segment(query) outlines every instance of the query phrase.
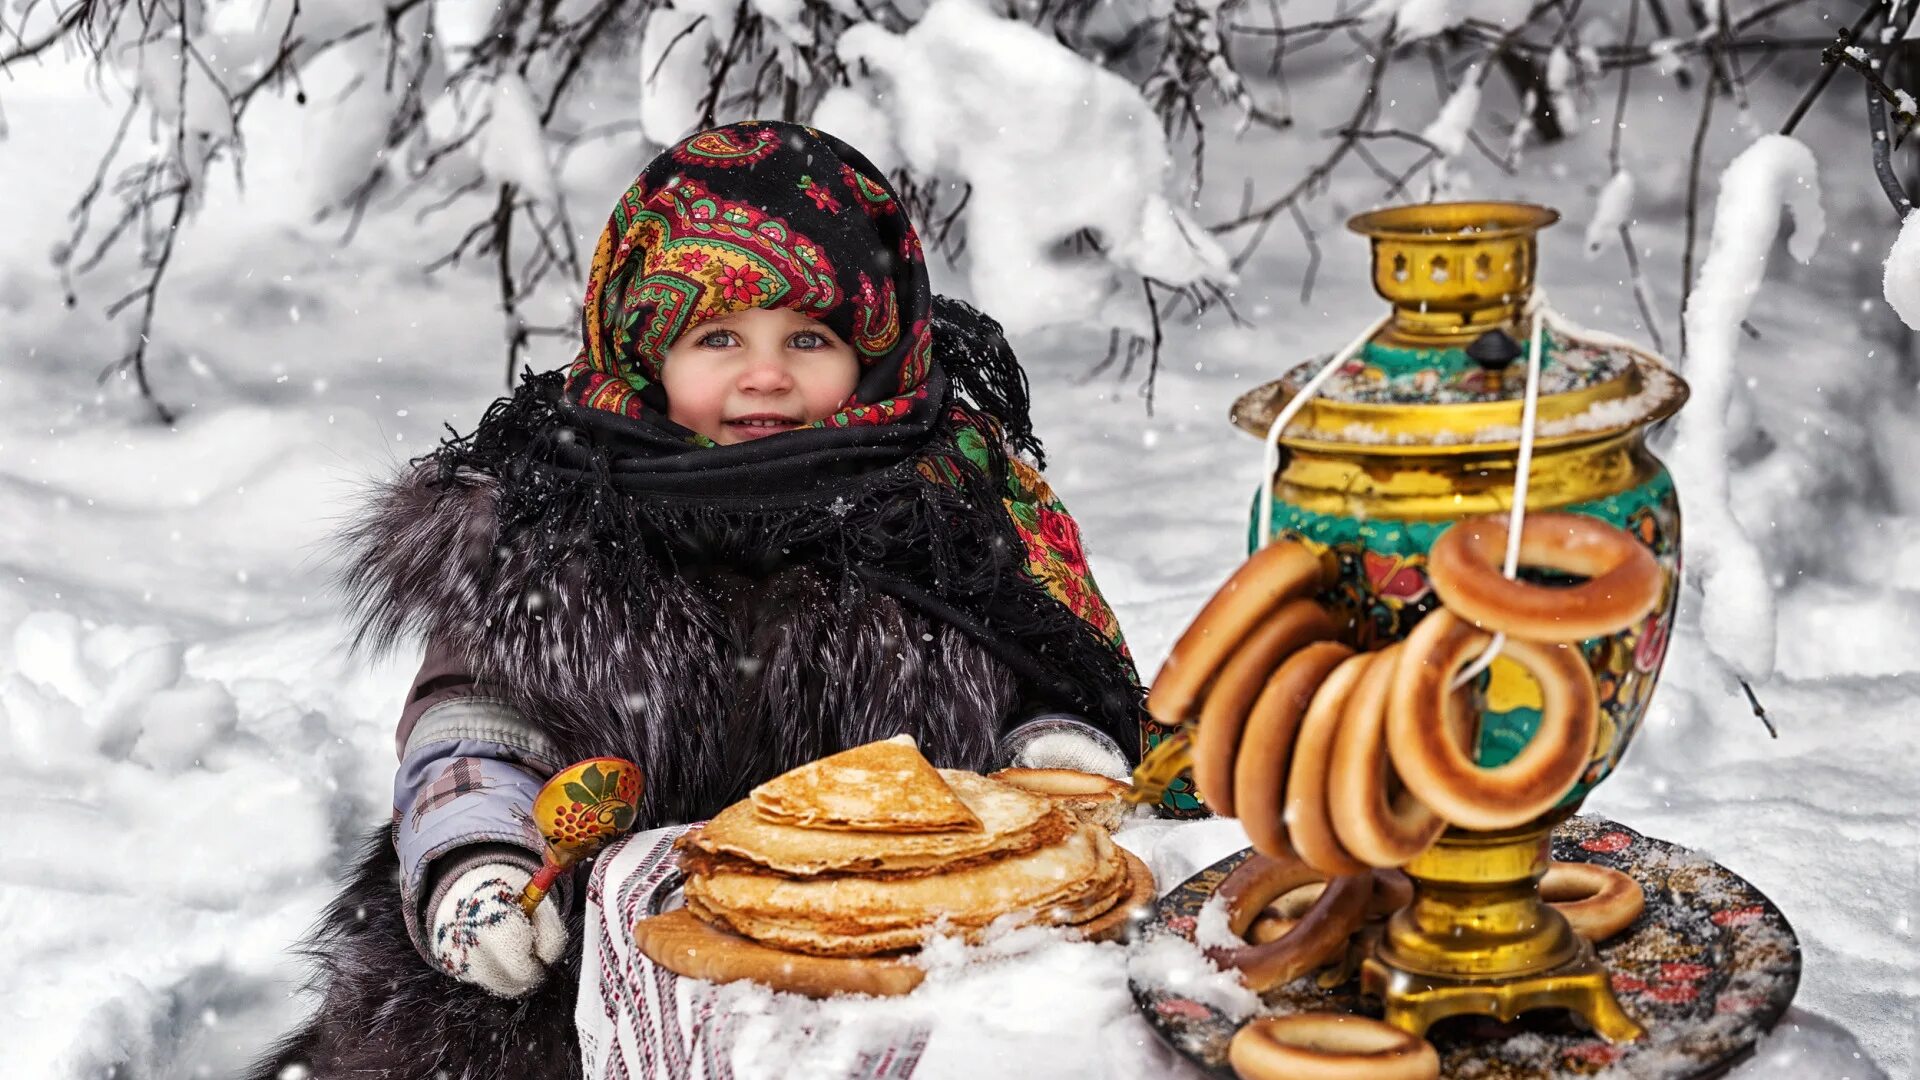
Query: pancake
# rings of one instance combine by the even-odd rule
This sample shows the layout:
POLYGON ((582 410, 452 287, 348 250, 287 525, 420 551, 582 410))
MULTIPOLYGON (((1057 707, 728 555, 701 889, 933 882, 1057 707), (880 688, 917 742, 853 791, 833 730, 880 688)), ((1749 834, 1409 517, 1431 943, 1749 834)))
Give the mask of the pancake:
MULTIPOLYGON (((718 983, 751 980, 776 990, 821 998, 850 993, 879 996, 910 994, 924 979, 927 972, 900 953, 858 957, 822 957, 771 947, 709 923, 690 910, 681 909, 638 920, 633 930, 636 948, 657 964, 681 976, 718 983)), ((1122 851, 1127 868, 1127 885, 1102 914, 1062 926, 1087 941, 1123 940, 1133 925, 1149 911, 1157 890, 1151 873, 1140 859, 1122 851)))
POLYGON ((704 850, 697 837, 690 836, 680 842, 679 866, 684 873, 691 875, 709 875, 719 873, 736 873, 783 877, 818 877, 852 874, 876 878, 901 878, 941 874, 969 868, 1064 841, 1075 831, 1080 821, 1071 812, 1049 813, 1012 848, 963 856, 945 861, 877 868, 863 867, 828 869, 815 874, 788 873, 731 853, 704 850))
POLYGON ((919 752, 911 736, 903 735, 866 744, 799 766, 751 790, 749 798, 758 817, 766 822, 822 830, 905 832, 981 831, 982 823, 919 752))
POLYGON ((937 775, 972 814, 981 827, 971 830, 889 833, 806 828, 764 821, 746 800, 728 807, 685 841, 686 847, 712 855, 724 855, 746 860, 782 874, 802 877, 827 873, 932 871, 982 856, 1022 854, 1061 839, 1072 820, 1042 797, 961 770, 937 770, 937 775))
POLYGON ((1128 866, 1103 829, 1082 825, 1060 843, 950 873, 902 878, 835 876, 796 880, 756 874, 724 873, 689 877, 685 887, 686 904, 697 917, 769 945, 820 956, 861 956, 914 947, 936 930, 972 935, 1004 914, 1024 914, 1048 923, 1069 924, 1098 917, 1129 891, 1128 866))
POLYGON ((768 875, 723 873, 690 877, 685 888, 715 910, 789 922, 862 928, 924 922, 943 916, 960 923, 983 923, 1007 911, 1073 901, 1096 889, 1107 863, 1117 857, 1110 839, 1100 830, 1080 825, 1063 842, 950 873, 904 877, 837 875, 796 878, 768 875))

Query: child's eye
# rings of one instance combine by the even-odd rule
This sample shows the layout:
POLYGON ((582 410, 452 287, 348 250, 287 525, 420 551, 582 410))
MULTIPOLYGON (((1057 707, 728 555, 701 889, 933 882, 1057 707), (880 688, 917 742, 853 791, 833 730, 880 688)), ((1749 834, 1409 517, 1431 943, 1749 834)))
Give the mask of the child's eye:
POLYGON ((813 331, 802 331, 794 335, 789 341, 794 347, 807 350, 826 348, 831 344, 823 334, 813 331))
POLYGON ((702 335, 698 340, 697 344, 706 348, 725 348, 731 343, 733 336, 730 331, 720 330, 713 330, 702 335))

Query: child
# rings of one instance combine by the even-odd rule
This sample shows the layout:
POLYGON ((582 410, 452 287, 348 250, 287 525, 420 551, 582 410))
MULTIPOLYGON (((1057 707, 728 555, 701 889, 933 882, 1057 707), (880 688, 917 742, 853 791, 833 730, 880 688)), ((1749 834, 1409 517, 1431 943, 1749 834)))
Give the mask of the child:
POLYGON ((569 372, 531 375, 466 437, 449 442, 381 493, 352 531, 348 581, 364 642, 382 646, 417 633, 428 650, 399 724, 394 823, 378 831, 312 944, 326 989, 318 1013, 259 1066, 263 1078, 299 1062, 321 1078, 574 1076, 580 1067, 573 1029, 581 906, 565 881, 529 921, 512 901, 538 864, 542 845, 529 813, 535 791, 560 765, 612 754, 638 761, 646 779, 637 828, 704 819, 781 771, 852 746, 908 731, 936 766, 983 770, 1010 764, 1074 767, 1122 775, 1137 750, 1143 696, 1114 619, 1089 577, 1074 523, 1018 450, 1040 458, 1026 409, 1026 380, 995 322, 930 290, 919 239, 885 176, 852 147, 808 127, 756 121, 702 132, 657 157, 621 199, 599 242, 585 296, 584 348, 569 372))

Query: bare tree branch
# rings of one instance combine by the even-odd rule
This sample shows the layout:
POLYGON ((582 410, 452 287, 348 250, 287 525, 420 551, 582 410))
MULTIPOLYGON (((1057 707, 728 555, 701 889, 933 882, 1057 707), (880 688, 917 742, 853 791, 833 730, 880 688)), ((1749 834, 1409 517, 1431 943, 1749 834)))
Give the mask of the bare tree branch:
POLYGON ((1686 308, 1691 295, 1698 216, 1700 177, 1704 154, 1704 146, 1715 97, 1712 86, 1701 89, 1702 102, 1691 146, 1686 217, 1685 243, 1682 263, 1679 332, 1680 354, 1684 362, 1688 344, 1685 317, 1686 308))

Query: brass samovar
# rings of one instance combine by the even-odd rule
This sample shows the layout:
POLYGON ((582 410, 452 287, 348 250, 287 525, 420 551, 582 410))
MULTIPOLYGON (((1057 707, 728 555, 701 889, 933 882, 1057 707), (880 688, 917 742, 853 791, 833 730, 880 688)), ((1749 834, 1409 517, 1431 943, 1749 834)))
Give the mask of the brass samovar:
MULTIPOLYGON (((1366 650, 1397 642, 1438 602, 1423 570, 1436 536, 1462 517, 1510 511, 1516 487, 1529 344, 1539 321, 1540 375, 1526 508, 1591 514, 1631 533, 1651 550, 1665 574, 1661 599, 1651 614, 1623 631, 1580 644, 1594 675, 1601 710, 1600 731, 1584 774, 1555 810, 1519 828, 1490 833, 1453 828, 1404 868, 1416 887, 1413 902, 1395 914, 1362 966, 1362 986, 1381 1000, 1387 1021, 1418 1035, 1445 1016, 1475 1012, 1511 1020, 1530 1008, 1565 1007, 1582 1015, 1609 1041, 1635 1040, 1642 1031, 1618 1006, 1594 951, 1538 893, 1549 859, 1549 834, 1617 764, 1644 717, 1665 654, 1679 584, 1680 514, 1672 478, 1645 445, 1649 428, 1680 409, 1687 386, 1659 357, 1619 339, 1578 328, 1552 314, 1536 295, 1537 233, 1559 217, 1552 209, 1517 203, 1473 202, 1398 207, 1359 215, 1348 226, 1371 240, 1373 285, 1393 311, 1276 436, 1281 455, 1266 498, 1256 498, 1252 535, 1257 546, 1263 509, 1271 537, 1306 543, 1337 571, 1318 599, 1343 620, 1352 645, 1366 650)), ((1540 717, 1540 689, 1517 663, 1497 657, 1473 687, 1480 720, 1473 749, 1477 763, 1491 768, 1512 759, 1532 736, 1540 717)), ((1173 776, 1183 761, 1176 730, 1155 726, 1139 776, 1145 789, 1164 785, 1163 807, 1186 815, 1204 810, 1188 778, 1173 776)), ((1259 437, 1325 361, 1322 357, 1242 396, 1232 408, 1233 423, 1259 437)))

